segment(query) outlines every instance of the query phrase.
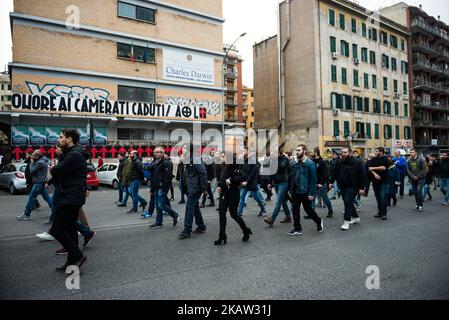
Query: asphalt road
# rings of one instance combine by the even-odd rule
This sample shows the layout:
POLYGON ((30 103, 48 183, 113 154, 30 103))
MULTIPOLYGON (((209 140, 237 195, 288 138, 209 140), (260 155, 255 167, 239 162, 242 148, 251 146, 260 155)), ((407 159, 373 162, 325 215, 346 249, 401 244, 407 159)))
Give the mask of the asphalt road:
MULTIPOLYGON (((89 198, 86 209, 91 224, 98 234, 84 253, 91 258, 82 273, 79 290, 68 290, 65 285, 66 275, 54 271, 55 266, 63 264, 67 257, 54 255, 59 246, 57 242, 42 242, 33 235, 47 229, 43 224, 50 210, 46 204, 32 214, 32 221, 19 222, 14 218, 22 213, 26 199, 25 195, 11 196, 5 192, 0 191, 0 299, 252 299, 449 299, 449 207, 442 207, 440 191, 433 191, 434 199, 425 203, 424 213, 415 212, 413 198, 406 196, 390 211, 388 222, 372 218, 377 211, 372 197, 362 199, 361 224, 353 226, 346 232, 340 230, 342 203, 339 199, 334 201, 335 218, 325 220, 324 233, 318 233, 312 220, 302 220, 304 235, 293 237, 286 235, 292 226, 276 223, 274 228, 268 229, 262 219, 257 217, 258 207, 251 198, 243 216, 254 233, 249 243, 243 243, 241 231, 232 220, 228 219, 228 244, 220 247, 212 245, 218 234, 218 215, 214 208, 202 209, 208 229, 206 234, 195 235, 190 239, 178 241, 177 236, 182 230, 183 218, 177 227, 173 227, 171 218, 166 218, 164 228, 152 231, 147 226, 156 219, 142 220, 138 214, 128 215, 114 204, 117 196, 114 190, 102 187, 89 198), (380 276, 379 289, 370 290, 366 288, 367 266, 378 266, 380 276)), ((178 204, 179 194, 173 207, 184 216, 184 207, 178 204)), ((317 213, 324 218, 328 210, 318 208, 317 213)), ((146 189, 141 191, 141 195, 149 195, 146 189)), ((268 209, 275 204, 271 200, 268 209)))

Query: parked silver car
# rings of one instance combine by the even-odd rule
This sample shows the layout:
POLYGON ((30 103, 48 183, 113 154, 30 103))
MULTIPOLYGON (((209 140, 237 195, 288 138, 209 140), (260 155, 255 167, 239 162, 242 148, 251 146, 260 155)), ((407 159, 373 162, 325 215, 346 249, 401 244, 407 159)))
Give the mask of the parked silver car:
POLYGON ((26 191, 26 182, 25 175, 26 163, 10 163, 3 168, 0 172, 0 188, 5 188, 9 189, 10 193, 13 194, 26 191))

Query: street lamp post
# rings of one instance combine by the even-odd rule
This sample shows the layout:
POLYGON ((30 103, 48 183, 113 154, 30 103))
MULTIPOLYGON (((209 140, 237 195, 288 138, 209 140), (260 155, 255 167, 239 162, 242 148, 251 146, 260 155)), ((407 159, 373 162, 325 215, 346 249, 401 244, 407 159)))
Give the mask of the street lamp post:
POLYGON ((224 116, 225 108, 225 88, 224 90, 225 82, 225 73, 224 71, 225 67, 226 59, 231 48, 235 45, 238 40, 246 35, 246 32, 240 35, 227 49, 223 58, 221 69, 222 77, 221 75, 222 85, 222 146, 223 152, 225 149, 225 120, 224 116))

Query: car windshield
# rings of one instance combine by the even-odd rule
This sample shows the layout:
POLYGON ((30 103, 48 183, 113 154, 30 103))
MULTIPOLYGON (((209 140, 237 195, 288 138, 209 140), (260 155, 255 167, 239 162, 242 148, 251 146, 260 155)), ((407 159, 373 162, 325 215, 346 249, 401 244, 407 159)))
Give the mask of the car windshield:
POLYGON ((19 171, 24 173, 26 169, 26 165, 19 167, 19 171))
POLYGON ((90 172, 95 172, 96 170, 95 166, 91 164, 88 164, 87 167, 87 171, 90 172))

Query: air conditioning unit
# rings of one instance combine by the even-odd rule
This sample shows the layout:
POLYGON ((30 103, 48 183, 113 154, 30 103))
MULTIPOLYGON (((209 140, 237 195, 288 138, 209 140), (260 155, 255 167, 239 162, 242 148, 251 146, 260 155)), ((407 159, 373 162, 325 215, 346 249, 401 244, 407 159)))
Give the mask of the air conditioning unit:
POLYGON ((359 65, 359 59, 358 58, 354 58, 354 63, 357 65, 359 65))
POLYGON ((337 109, 333 109, 333 115, 335 116, 339 115, 339 110, 337 109))
POLYGON ((333 59, 337 59, 338 57, 338 56, 337 52, 332 52, 332 57, 333 59))

